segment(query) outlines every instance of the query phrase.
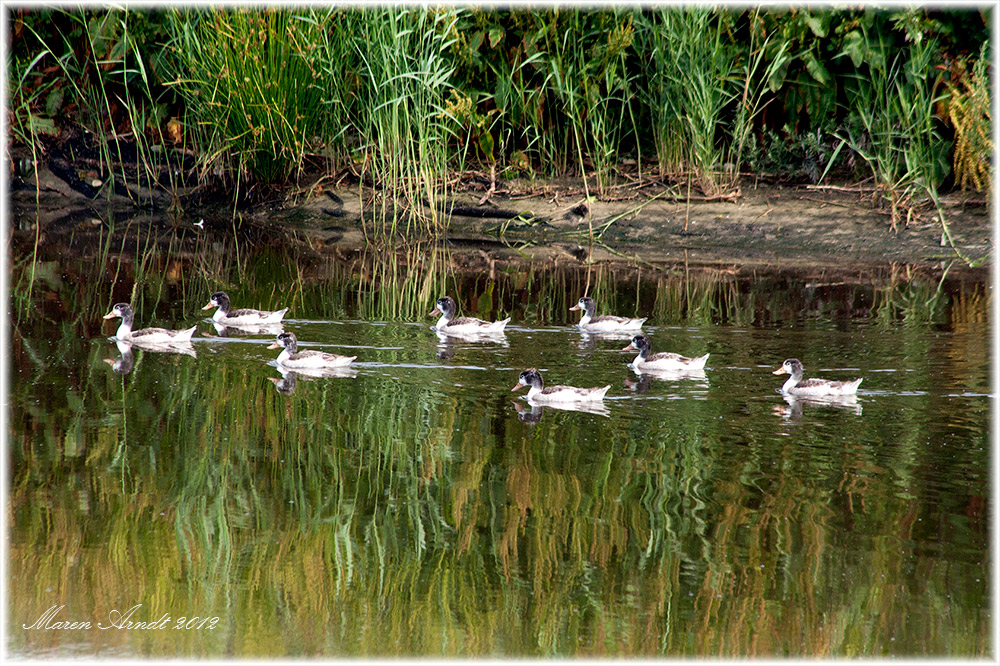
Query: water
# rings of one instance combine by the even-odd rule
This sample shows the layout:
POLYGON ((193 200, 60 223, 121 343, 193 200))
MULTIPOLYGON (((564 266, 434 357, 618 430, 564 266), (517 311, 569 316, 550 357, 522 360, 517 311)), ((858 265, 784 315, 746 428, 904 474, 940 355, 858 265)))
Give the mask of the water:
POLYGON ((130 372, 119 375, 105 359, 122 360, 101 315, 130 292, 129 271, 89 291, 67 279, 76 268, 59 265, 11 327, 8 648, 17 656, 203 657, 394 656, 469 657, 784 657, 985 656, 992 653, 988 498, 990 459, 989 313, 982 282, 889 279, 823 286, 797 275, 737 277, 514 269, 494 275, 400 277, 410 318, 377 318, 377 290, 353 268, 326 264, 299 280, 292 291, 273 289, 270 276, 248 269, 233 306, 294 306, 285 326, 305 348, 359 356, 353 371, 337 377, 284 379, 274 364, 273 336, 219 336, 199 309, 219 280, 175 275, 155 298, 146 290, 138 325, 199 325, 193 355, 136 351, 130 372), (627 338, 581 335, 569 310, 588 282, 619 315, 651 315, 652 350, 711 355, 704 376, 650 379, 631 372, 627 338), (784 378, 770 374, 788 356, 802 359, 808 376, 864 380, 855 404, 788 403, 776 392, 784 378), (527 367, 539 367, 547 383, 612 387, 601 410, 532 409, 512 387, 527 367), (501 339, 441 341, 430 329, 433 300, 445 288, 458 297, 462 314, 514 317, 501 339), (50 622, 91 622, 91 628, 25 629, 55 606, 50 622))

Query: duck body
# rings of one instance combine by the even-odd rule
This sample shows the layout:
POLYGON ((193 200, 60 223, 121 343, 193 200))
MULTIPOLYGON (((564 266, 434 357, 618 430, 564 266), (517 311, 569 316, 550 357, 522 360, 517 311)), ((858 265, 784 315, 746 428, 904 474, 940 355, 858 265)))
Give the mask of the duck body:
POLYGON ((134 342, 140 344, 158 344, 184 342, 188 342, 192 339, 197 327, 181 330, 173 330, 153 327, 132 331, 132 326, 134 322, 134 313, 130 305, 126 303, 118 303, 102 318, 109 319, 120 317, 122 321, 114 337, 118 340, 134 342))
POLYGON ((545 387, 541 376, 537 369, 524 370, 519 376, 518 382, 510 391, 517 391, 526 386, 530 388, 527 395, 527 401, 542 404, 550 403, 557 404, 602 401, 611 385, 598 388, 581 388, 561 385, 557 386, 545 387))
POLYGON ((454 317, 457 307, 454 300, 447 295, 438 299, 435 308, 430 312, 429 316, 441 315, 435 326, 436 331, 440 334, 465 336, 472 335, 493 335, 502 333, 510 318, 494 322, 489 322, 470 317, 454 317))
POLYGON ((577 326, 583 331, 590 332, 624 332, 640 330, 647 318, 628 318, 609 315, 596 315, 596 302, 590 297, 581 297, 576 305, 570 308, 571 311, 583 310, 584 314, 577 326))
POLYGON ((247 308, 232 310, 228 295, 223 291, 212 293, 209 303, 204 306, 201 310, 207 310, 214 307, 218 308, 211 318, 218 324, 232 326, 255 326, 279 323, 287 312, 289 308, 276 311, 264 311, 247 308))
POLYGON ((850 381, 836 381, 814 378, 803 380, 803 373, 804 369, 800 361, 794 358, 785 360, 780 368, 771 373, 776 375, 787 374, 791 375, 781 388, 782 393, 793 396, 808 397, 851 396, 856 394, 862 379, 850 381))
POLYGON ((707 361, 709 353, 699 357, 689 358, 675 353, 667 352, 651 353, 651 344, 649 338, 644 335, 635 335, 629 345, 621 351, 638 350, 639 353, 632 362, 632 368, 638 372, 645 371, 690 371, 703 370, 707 361))
POLYGON ((297 352, 297 340, 295 334, 288 332, 283 332, 277 336, 275 343, 269 345, 268 349, 284 348, 276 360, 278 366, 286 368, 308 370, 318 370, 347 367, 358 357, 354 356, 345 356, 312 350, 297 352))

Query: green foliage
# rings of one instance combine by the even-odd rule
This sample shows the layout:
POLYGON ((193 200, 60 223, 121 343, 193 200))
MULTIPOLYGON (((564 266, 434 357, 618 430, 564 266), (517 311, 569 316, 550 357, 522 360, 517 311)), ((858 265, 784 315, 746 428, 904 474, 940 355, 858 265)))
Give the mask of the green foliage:
POLYGON ((936 114, 936 105, 945 98, 940 94, 941 73, 933 68, 936 61, 936 41, 919 32, 915 34, 906 52, 897 52, 878 29, 862 31, 867 69, 854 79, 850 88, 851 108, 864 132, 849 132, 846 138, 852 147, 870 166, 881 195, 891 206, 894 225, 912 215, 916 195, 926 194, 936 200, 936 192, 950 168, 948 160, 949 145, 942 136, 942 125, 936 114))
POLYGON ((9 59, 12 138, 38 147, 70 117, 100 136, 108 164, 119 146, 108 138, 133 131, 151 174, 156 167, 153 145, 163 139, 164 123, 182 119, 195 146, 203 174, 236 174, 238 195, 249 185, 298 177, 317 155, 329 170, 351 166, 363 183, 376 185, 371 205, 391 234, 399 217, 435 229, 443 228, 450 172, 482 164, 499 174, 578 175, 606 196, 626 164, 655 152, 663 175, 682 179, 691 173, 706 194, 737 190, 743 165, 814 179, 837 149, 834 137, 849 138, 856 155, 871 162, 890 201, 911 197, 906 180, 938 188, 947 182, 947 155, 953 136, 964 142, 955 152, 957 181, 983 184, 984 129, 990 125, 985 65, 988 13, 965 10, 923 9, 900 10, 807 8, 738 10, 698 8, 450 10, 336 7, 149 12, 124 9, 15 10, 9 59), (939 86, 938 67, 983 61, 976 77, 952 72, 950 89, 939 86), (945 123, 942 96, 959 98, 945 123))
POLYGON ((247 175, 266 183, 283 179, 299 171, 315 137, 325 131, 324 117, 320 112, 323 91, 317 84, 316 44, 322 39, 318 24, 302 19, 287 10, 183 10, 169 11, 170 26, 174 36, 168 48, 172 77, 171 85, 186 102, 190 127, 198 135, 204 172, 218 167, 235 169, 237 176, 247 175))
POLYGON ((13 23, 14 42, 8 56, 12 97, 11 135, 36 150, 52 141, 40 135, 55 136, 72 123, 80 123, 96 138, 104 169, 103 179, 141 185, 145 175, 147 185, 157 181, 163 167, 163 157, 151 149, 152 143, 162 141, 161 126, 169 99, 159 81, 162 54, 159 48, 165 29, 162 14, 157 12, 133 12, 126 9, 49 9, 37 10, 19 9, 13 23), (136 177, 122 166, 122 137, 129 138, 137 153, 141 167, 136 177))
POLYGON ((727 12, 715 12, 707 8, 681 9, 667 8, 645 14, 642 27, 643 49, 649 56, 647 105, 652 109, 654 131, 661 174, 684 172, 688 163, 694 167, 701 189, 709 196, 718 193, 717 176, 721 160, 721 150, 716 138, 722 127, 723 113, 736 94, 732 84, 737 67, 735 60, 735 50, 727 37, 733 17, 727 12))

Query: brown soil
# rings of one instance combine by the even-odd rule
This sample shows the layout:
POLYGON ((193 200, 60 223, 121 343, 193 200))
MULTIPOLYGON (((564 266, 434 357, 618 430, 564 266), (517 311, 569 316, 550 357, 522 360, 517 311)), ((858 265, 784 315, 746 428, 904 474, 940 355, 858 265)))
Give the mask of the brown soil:
MULTIPOLYGON (((665 188, 634 188, 616 201, 593 200, 588 210, 580 187, 573 183, 553 183, 546 186, 507 184, 508 194, 494 194, 486 202, 478 191, 459 194, 457 205, 468 207, 466 214, 452 216, 446 240, 454 250, 489 263, 515 263, 522 258, 576 261, 622 261, 641 264, 701 266, 737 272, 794 268, 839 273, 904 264, 934 273, 953 263, 953 271, 970 272, 983 281, 993 257, 992 223, 987 206, 955 196, 945 200, 946 217, 956 248, 976 266, 970 267, 942 237, 942 228, 928 210, 893 229, 889 212, 874 209, 871 192, 854 187, 744 186, 740 197, 729 200, 676 201, 665 188), (522 213, 521 220, 478 216, 503 212, 522 213)), ((353 253, 373 237, 370 213, 362 220, 362 203, 356 186, 334 192, 315 185, 286 201, 239 212, 242 220, 257 230, 257 237, 284 238, 306 251, 321 255, 353 253)), ((111 213, 120 219, 140 215, 134 202, 115 194, 110 201, 87 199, 44 168, 39 172, 39 186, 10 192, 12 251, 34 242, 36 220, 45 243, 61 243, 71 233, 77 247, 86 233, 97 235, 111 213)), ((202 234, 232 234, 232 210, 226 204, 185 211, 176 219, 165 212, 173 199, 161 193, 150 196, 157 213, 140 216, 166 229, 180 229, 202 234)), ((400 237, 387 240, 396 245, 400 237)))

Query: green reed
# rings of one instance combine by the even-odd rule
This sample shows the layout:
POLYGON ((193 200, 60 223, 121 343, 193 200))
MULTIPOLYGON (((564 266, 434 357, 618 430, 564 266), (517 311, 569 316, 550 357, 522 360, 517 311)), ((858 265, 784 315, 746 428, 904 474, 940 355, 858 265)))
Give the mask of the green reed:
POLYGON ((549 15, 550 27, 545 32, 543 66, 548 68, 547 85, 565 117, 564 149, 587 186, 586 158, 593 164, 598 193, 602 196, 608 194, 612 174, 623 143, 636 134, 634 107, 636 81, 627 64, 634 32, 632 11, 590 12, 563 12, 556 10, 549 15))
POLYGON ((859 72, 850 95, 852 113, 858 120, 863 133, 849 133, 845 139, 869 166, 876 183, 878 197, 890 207, 893 227, 910 221, 922 197, 930 197, 945 232, 950 239, 947 223, 939 203, 938 188, 950 169, 948 158, 949 143, 943 139, 936 107, 947 96, 939 93, 941 74, 932 67, 936 59, 937 43, 932 37, 917 32, 911 36, 911 43, 906 53, 897 53, 888 43, 887 37, 880 32, 864 30, 863 35, 868 73, 859 72))
POLYGON ((723 156, 716 138, 724 122, 723 113, 737 95, 730 84, 737 70, 734 47, 727 38, 729 14, 698 8, 656 10, 644 15, 639 29, 644 51, 649 54, 647 104, 653 116, 653 131, 662 174, 677 174, 693 169, 703 191, 709 196, 718 192, 717 176, 723 156))
POLYGON ((323 98, 315 46, 321 40, 322 24, 301 18, 294 12, 282 9, 171 10, 169 23, 173 36, 167 50, 174 68, 171 86, 187 102, 189 130, 197 136, 202 173, 232 167, 237 177, 237 192, 249 176, 266 184, 299 173, 316 136, 322 136, 327 126, 321 110, 323 98))
POLYGON ((373 204, 377 224, 376 233, 383 238, 395 236, 400 216, 407 218, 403 229, 408 233, 422 229, 436 234, 447 227, 446 203, 448 199, 449 142, 454 131, 454 120, 445 111, 444 100, 454 68, 449 55, 457 11, 405 8, 338 11, 330 16, 331 29, 323 42, 324 57, 321 69, 327 98, 334 107, 347 106, 347 114, 360 142, 362 184, 367 173, 375 182, 377 195, 373 204))

